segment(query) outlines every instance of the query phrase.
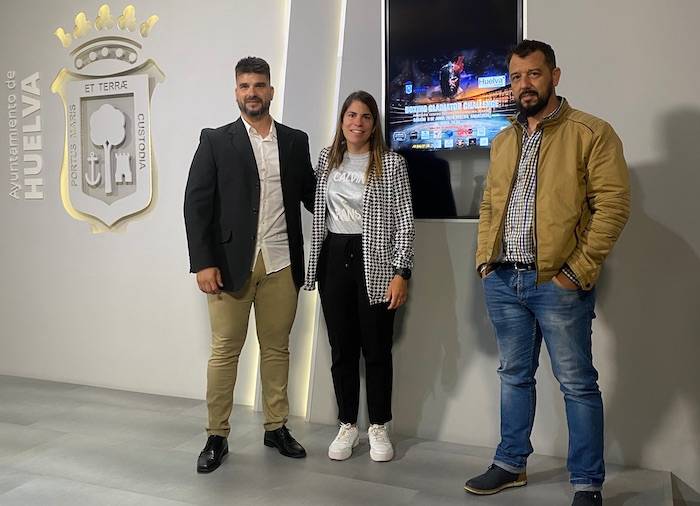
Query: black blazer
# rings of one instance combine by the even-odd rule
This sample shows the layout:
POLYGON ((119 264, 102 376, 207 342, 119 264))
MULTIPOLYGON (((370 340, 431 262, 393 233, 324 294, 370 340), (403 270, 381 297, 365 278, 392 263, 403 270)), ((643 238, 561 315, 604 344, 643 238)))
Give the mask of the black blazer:
MULTIPOLYGON (((260 183, 254 153, 243 120, 239 120, 216 129, 202 129, 200 141, 192 162, 185 192, 184 213, 190 260, 190 272, 197 272, 207 267, 218 267, 222 273, 223 291, 239 291, 250 275, 256 241, 260 200, 260 183)), ((309 211, 313 211, 315 186, 316 182, 309 156, 308 136, 303 132, 275 122, 278 144, 281 182, 293 279, 298 288, 304 283, 303 241, 300 208, 300 201, 309 211)))

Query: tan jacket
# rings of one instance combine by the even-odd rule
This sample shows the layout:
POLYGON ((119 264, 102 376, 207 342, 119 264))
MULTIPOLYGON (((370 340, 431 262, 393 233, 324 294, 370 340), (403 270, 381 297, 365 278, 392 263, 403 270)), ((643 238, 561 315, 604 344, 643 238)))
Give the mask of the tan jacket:
MULTIPOLYGON (((564 99, 558 115, 542 122, 543 134, 541 141, 537 171, 534 236, 538 283, 547 282, 560 271, 565 262, 572 269, 584 289, 591 289, 597 281, 603 262, 620 234, 629 216, 630 196, 627 165, 624 159, 621 141, 609 124, 598 118, 572 108, 564 99)), ((501 251, 504 226, 509 197, 516 178, 524 127, 513 119, 512 125, 502 131, 493 141, 490 164, 480 211, 476 267, 496 261, 501 251)))

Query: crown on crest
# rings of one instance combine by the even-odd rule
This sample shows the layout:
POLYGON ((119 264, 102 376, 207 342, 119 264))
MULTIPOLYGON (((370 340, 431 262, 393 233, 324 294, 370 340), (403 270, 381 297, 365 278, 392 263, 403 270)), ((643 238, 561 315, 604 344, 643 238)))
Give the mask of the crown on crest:
POLYGON ((120 32, 126 35, 139 33, 143 38, 148 38, 153 27, 159 19, 157 15, 151 15, 146 20, 139 24, 136 17, 136 8, 132 5, 127 5, 120 16, 115 18, 111 13, 109 5, 103 4, 98 10, 98 14, 95 20, 91 21, 84 12, 79 12, 75 17, 75 24, 72 31, 67 32, 59 26, 54 33, 64 47, 68 49, 77 39, 86 38, 94 31, 94 35, 85 43, 70 51, 76 69, 82 69, 95 62, 106 60, 117 60, 131 66, 137 62, 141 45, 133 39, 120 36, 120 32))

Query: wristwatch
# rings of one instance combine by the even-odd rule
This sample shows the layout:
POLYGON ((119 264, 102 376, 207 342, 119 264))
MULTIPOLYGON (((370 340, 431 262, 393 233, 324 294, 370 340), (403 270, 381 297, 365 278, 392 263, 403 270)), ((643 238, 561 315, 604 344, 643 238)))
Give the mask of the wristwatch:
POLYGON ((411 277, 412 273, 411 269, 407 268, 398 267, 394 267, 394 275, 398 275, 402 277, 405 280, 409 280, 411 277))

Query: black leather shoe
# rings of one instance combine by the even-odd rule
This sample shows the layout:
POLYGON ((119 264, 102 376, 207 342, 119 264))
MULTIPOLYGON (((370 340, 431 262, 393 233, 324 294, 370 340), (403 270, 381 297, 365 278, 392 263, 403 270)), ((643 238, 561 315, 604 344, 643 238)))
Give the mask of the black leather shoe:
POLYGON ((579 491, 575 493, 573 501, 572 506, 602 506, 602 496, 601 492, 597 491, 579 491))
POLYGON ((525 472, 519 473, 511 473, 501 468, 494 464, 492 464, 485 473, 469 480, 465 484, 464 491, 479 495, 489 495, 497 493, 507 488, 523 486, 527 484, 527 477, 525 472))
POLYGON ((271 431, 265 431, 264 440, 264 446, 273 447, 277 448, 282 455, 294 458, 302 458, 306 456, 306 451, 291 435, 286 426, 283 426, 278 429, 271 431))
POLYGON ((228 453, 228 447, 227 440, 224 436, 210 435, 204 448, 199 455, 197 462, 197 473, 208 473, 213 471, 218 468, 221 464, 225 455, 228 453))

